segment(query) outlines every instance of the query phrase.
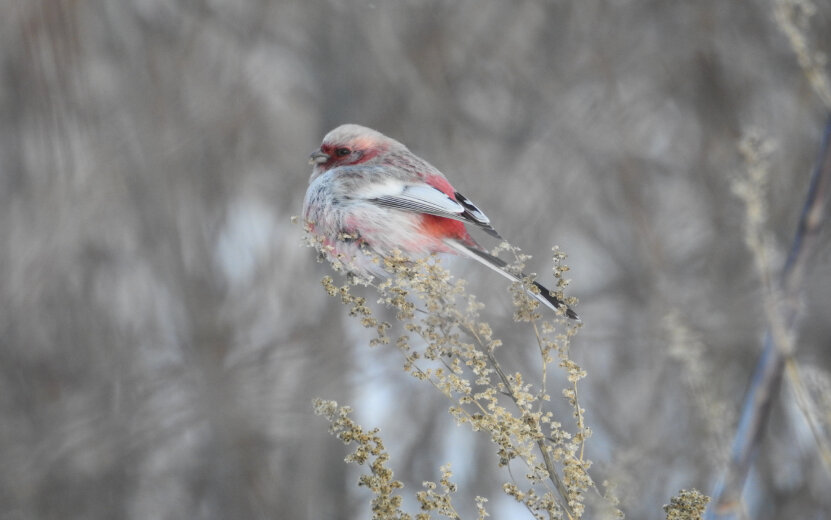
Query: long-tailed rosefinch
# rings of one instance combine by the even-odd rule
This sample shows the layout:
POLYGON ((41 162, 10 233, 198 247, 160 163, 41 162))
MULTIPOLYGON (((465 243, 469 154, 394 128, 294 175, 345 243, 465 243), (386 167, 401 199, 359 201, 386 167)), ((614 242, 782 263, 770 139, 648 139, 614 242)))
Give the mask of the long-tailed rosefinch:
MULTIPOLYGON (((500 238, 487 217, 475 204, 455 190, 440 171, 408 150, 403 144, 369 128, 347 123, 336 128, 325 136, 319 149, 309 156, 313 169, 304 202, 303 215, 315 235, 321 238, 330 258, 337 257, 356 274, 386 276, 383 267, 372 261, 366 250, 373 252, 383 258, 391 255, 397 250, 411 256, 422 256, 436 252, 461 254, 485 265, 515 282, 525 275, 510 273, 505 262, 482 249, 469 234, 465 224, 475 225, 494 237, 500 238)), ((545 305, 555 310, 561 308, 569 318, 578 319, 577 314, 540 284, 533 282, 540 292, 528 291, 531 295, 545 305)))

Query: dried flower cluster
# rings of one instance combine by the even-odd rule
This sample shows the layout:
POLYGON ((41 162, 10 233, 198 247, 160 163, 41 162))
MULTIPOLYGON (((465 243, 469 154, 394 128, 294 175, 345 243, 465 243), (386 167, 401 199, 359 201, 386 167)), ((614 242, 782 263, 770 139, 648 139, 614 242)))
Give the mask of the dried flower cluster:
POLYGON ((337 402, 315 399, 314 404, 315 413, 324 416, 330 423, 330 432, 348 445, 353 443, 357 446, 344 460, 349 463, 353 462, 362 465, 369 463, 370 473, 360 476, 359 486, 366 486, 374 495, 371 506, 374 520, 410 518, 400 510, 402 497, 395 492, 403 487, 402 483, 393 479, 393 473, 386 465, 389 458, 377 429, 366 431, 349 417, 350 407, 338 407, 337 402))
POLYGON ((710 498, 704 495, 696 489, 691 490, 681 490, 678 496, 671 499, 670 504, 664 506, 667 520, 700 520, 703 515, 710 498))
MULTIPOLYGON (((527 295, 528 282, 512 286, 516 321, 526 323, 533 329, 540 357, 539 383, 533 384, 521 373, 505 369, 496 356, 502 343, 479 315, 482 305, 465 292, 465 283, 451 276, 436 256, 414 261, 396 254, 387 258, 375 258, 391 276, 377 283, 349 276, 345 284, 339 286, 328 276, 322 281, 326 291, 350 307, 350 314, 361 320, 362 325, 377 332, 371 345, 394 344, 402 354, 404 371, 417 379, 427 382, 451 401, 449 411, 458 422, 488 435, 498 453, 500 466, 507 466, 517 461, 525 468, 524 478, 516 478, 508 471, 509 478, 503 485, 504 492, 526 506, 534 518, 582 518, 588 491, 603 499, 588 472, 591 462, 584 455, 585 442, 591 437, 591 430, 584 422, 584 411, 579 402, 578 385, 587 373, 569 357, 569 343, 580 326, 560 315, 549 321, 542 319, 538 302, 527 295), (544 405, 552 399, 546 378, 549 366, 556 362, 563 371, 567 386, 560 391, 573 410, 571 419, 557 418, 544 405), (364 297, 353 294, 357 284, 376 286, 380 303, 394 311, 403 333, 394 339, 390 336, 391 325, 376 318, 364 297)), ((440 493, 432 482, 416 495, 422 508, 455 519, 451 498, 456 486, 449 482, 449 467, 443 467, 440 493)), ((356 426, 341 414, 325 413, 342 440, 359 441, 355 434, 343 437, 342 430, 350 431, 356 426)), ((563 253, 555 249, 555 274, 560 292, 567 283, 563 253)), ((387 503, 389 485, 369 487, 381 493, 373 504, 373 512, 379 511, 376 502, 387 503)), ((525 258, 504 243, 493 254, 509 249, 517 259, 513 268, 520 272, 525 258)), ((377 518, 400 518, 397 502, 386 509, 392 516, 377 518)), ((345 259, 334 259, 335 270, 348 271, 345 259)), ((480 519, 487 515, 482 498, 476 498, 480 519)), ((309 243, 326 253, 326 247, 310 234, 309 243)), ((622 516, 615 506, 611 516, 622 516)), ((373 476, 382 471, 373 467, 373 476)), ((352 456, 350 461, 361 462, 352 456)))
POLYGON ((824 53, 814 50, 808 38, 808 28, 810 20, 816 13, 816 6, 809 0, 775 0, 774 5, 774 16, 777 23, 788 39, 806 78, 816 94, 823 102, 827 108, 831 108, 831 83, 825 71, 827 63, 827 57, 824 53))

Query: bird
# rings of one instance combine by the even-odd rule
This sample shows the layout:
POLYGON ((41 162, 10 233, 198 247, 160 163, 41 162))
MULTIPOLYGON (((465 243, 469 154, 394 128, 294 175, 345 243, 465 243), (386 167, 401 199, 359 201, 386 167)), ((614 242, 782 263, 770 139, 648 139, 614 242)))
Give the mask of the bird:
MULTIPOLYGON (((421 257, 434 253, 449 253, 463 256, 482 264, 514 282, 526 279, 525 274, 512 272, 505 261, 489 253, 470 236, 467 226, 477 227, 492 237, 503 240, 486 215, 475 203, 455 189, 442 172, 410 151, 404 144, 377 131, 357 124, 343 124, 327 133, 318 149, 309 156, 309 164, 313 166, 304 200, 302 214, 310 232, 322 242, 325 255, 331 260, 339 257, 352 273, 363 277, 378 276, 384 278, 389 274, 365 252, 370 251, 383 259, 399 252, 411 257, 421 257)), ((560 310, 570 319, 580 321, 577 313, 538 282, 533 281, 538 291, 527 291, 533 298, 554 311, 560 310)))

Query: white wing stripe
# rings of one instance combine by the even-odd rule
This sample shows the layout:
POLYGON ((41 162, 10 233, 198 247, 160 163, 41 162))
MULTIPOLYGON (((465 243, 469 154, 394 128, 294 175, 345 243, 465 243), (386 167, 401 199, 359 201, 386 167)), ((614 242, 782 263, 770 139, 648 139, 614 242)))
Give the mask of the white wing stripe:
POLYGON ((460 204, 436 188, 426 185, 405 185, 395 190, 388 190, 385 194, 377 189, 367 198, 371 201, 385 206, 445 216, 458 219, 461 214, 465 212, 465 208, 460 204))

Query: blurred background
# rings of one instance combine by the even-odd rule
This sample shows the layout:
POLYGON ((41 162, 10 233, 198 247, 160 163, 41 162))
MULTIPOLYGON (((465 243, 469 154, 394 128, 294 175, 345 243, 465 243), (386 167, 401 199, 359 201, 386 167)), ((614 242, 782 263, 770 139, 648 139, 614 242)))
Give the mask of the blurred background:
MULTIPOLYGON (((396 138, 448 174, 458 189, 482 207, 503 235, 533 257, 528 267, 550 283, 553 244, 569 253, 571 286, 585 324, 573 345, 573 358, 589 372, 580 394, 594 435, 587 446, 595 480, 613 482, 628 518, 663 518, 662 506, 683 487, 710 492, 729 448, 739 407, 765 331, 761 283, 744 242, 744 208, 730 187, 744 167, 737 143, 751 128, 772 143, 766 192, 772 264, 778 271, 794 232, 826 115, 773 16, 772 2, 586 0, 575 2, 544 0, 3 0, 0 4, 0 459, 0 519, 91 519, 370 518, 368 492, 356 485, 357 471, 342 462, 347 450, 311 411, 315 396, 353 405, 363 426, 380 428, 408 497, 450 460, 460 488, 455 506, 470 518, 475 494, 485 495, 493 518, 529 518, 499 490, 506 477, 487 438, 453 424, 445 399, 400 371, 401 359, 392 347, 368 349, 368 336, 319 285, 330 269, 302 244, 302 226, 290 220, 299 214, 310 170, 306 160, 328 130, 342 122, 362 123, 396 138)), ((831 508, 830 484, 806 425, 785 386, 747 486, 748 513, 755 518, 826 518, 831 508)), ((808 266, 798 341, 798 358, 827 424, 831 415, 831 247, 826 226, 808 266)), ((512 323, 507 283, 477 266, 451 262, 483 302, 510 366, 531 372, 538 364, 529 332, 512 323)), ((803 33, 815 50, 831 49, 831 4, 819 2, 803 33)), ((564 377, 555 366, 550 376, 556 389, 564 377)))

